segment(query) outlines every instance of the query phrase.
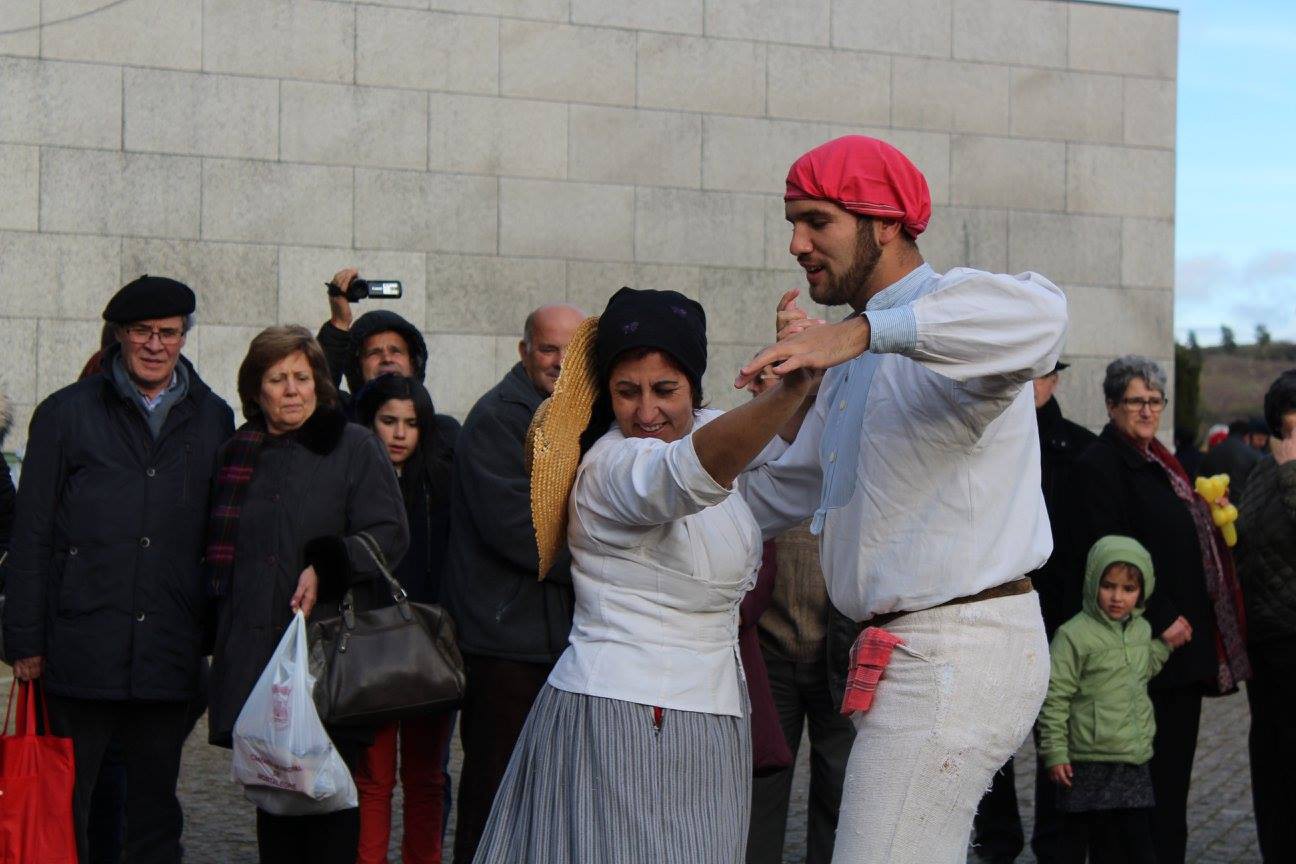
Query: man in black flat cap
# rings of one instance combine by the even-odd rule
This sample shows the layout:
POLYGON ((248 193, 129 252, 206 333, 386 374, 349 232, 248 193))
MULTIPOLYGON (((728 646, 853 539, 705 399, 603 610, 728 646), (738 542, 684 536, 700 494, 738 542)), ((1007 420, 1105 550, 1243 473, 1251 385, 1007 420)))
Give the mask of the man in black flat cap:
POLYGON ((217 449, 233 433, 233 414, 181 354, 196 302, 189 287, 165 277, 142 276, 113 295, 102 316, 117 329, 118 344, 106 349, 101 372, 55 392, 38 405, 32 418, 18 495, 14 537, 5 567, 8 598, 3 622, 6 651, 19 680, 44 679, 54 733, 73 740, 76 776, 73 806, 79 859, 88 862, 87 817, 96 778, 109 741, 118 741, 124 753, 128 781, 126 862, 179 862, 182 815, 175 794, 189 700, 195 695, 203 646, 205 588, 201 565, 211 477, 217 449))

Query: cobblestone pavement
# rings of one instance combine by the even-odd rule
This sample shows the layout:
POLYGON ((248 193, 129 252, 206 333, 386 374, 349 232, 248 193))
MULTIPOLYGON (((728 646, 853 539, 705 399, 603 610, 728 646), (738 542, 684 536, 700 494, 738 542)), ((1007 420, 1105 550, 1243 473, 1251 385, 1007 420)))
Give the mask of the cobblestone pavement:
MULTIPOLYGON (((1204 864, 1237 864, 1260 861, 1254 827, 1246 746, 1249 713, 1244 695, 1205 701, 1190 803, 1189 861, 1204 864)), ((228 780, 229 752, 208 746, 204 720, 186 746, 179 793, 186 812, 185 860, 191 864, 239 864, 256 861, 253 808, 243 799, 240 789, 228 780)), ((785 864, 804 863, 805 824, 808 772, 808 746, 802 743, 784 859, 785 864)), ((1033 813, 1032 772, 1018 771, 1018 784, 1023 820, 1028 837, 1033 813)), ((395 806, 391 861, 399 861, 399 800, 395 806)), ((1020 764, 1029 765, 1035 756, 1029 742, 1019 754, 1020 764)), ((460 761, 456 736, 455 751, 452 755, 452 775, 457 778, 460 761)), ((1017 861, 1035 862, 1028 849, 1017 861)), ((446 846, 451 847, 453 820, 446 846)))

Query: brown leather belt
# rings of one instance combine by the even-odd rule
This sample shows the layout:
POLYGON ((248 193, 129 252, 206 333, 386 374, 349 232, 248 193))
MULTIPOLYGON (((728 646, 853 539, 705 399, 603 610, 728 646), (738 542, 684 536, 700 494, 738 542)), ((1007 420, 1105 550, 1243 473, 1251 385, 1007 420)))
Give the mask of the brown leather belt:
MULTIPOLYGON (((929 609, 978 602, 1003 597, 1028 593, 1033 590, 1033 583, 1029 576, 1025 576, 987 589, 972 595, 954 598, 929 609)), ((876 615, 860 624, 861 630, 866 627, 881 627, 905 615, 928 610, 902 610, 876 615)))

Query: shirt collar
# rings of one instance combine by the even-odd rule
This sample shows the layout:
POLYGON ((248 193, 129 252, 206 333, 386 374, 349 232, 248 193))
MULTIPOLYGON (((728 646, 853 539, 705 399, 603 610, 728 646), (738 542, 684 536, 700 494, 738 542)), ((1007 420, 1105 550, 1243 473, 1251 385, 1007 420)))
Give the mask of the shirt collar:
POLYGON ((865 310, 882 310, 907 305, 917 299, 929 285, 939 278, 930 264, 924 263, 919 266, 869 299, 866 304, 865 310))
POLYGON ((167 387, 156 395, 151 397, 136 389, 137 394, 141 400, 145 408, 151 412, 157 407, 165 396, 175 390, 179 385, 179 377, 177 371, 173 369, 172 377, 167 387))

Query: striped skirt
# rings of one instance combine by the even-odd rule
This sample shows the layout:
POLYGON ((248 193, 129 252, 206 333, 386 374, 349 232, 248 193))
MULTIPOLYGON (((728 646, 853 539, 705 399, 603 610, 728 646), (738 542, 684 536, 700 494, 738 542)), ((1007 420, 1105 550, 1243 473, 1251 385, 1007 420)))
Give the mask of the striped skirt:
POLYGON ((653 708, 625 701, 571 693, 545 685, 531 710, 500 787, 474 860, 475 864, 719 864, 743 864, 750 811, 752 764, 749 718, 665 709, 660 728, 656 727, 653 708))

